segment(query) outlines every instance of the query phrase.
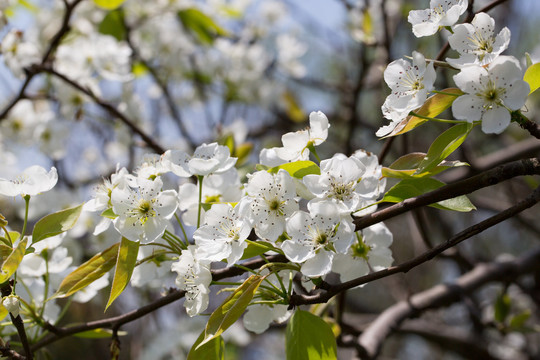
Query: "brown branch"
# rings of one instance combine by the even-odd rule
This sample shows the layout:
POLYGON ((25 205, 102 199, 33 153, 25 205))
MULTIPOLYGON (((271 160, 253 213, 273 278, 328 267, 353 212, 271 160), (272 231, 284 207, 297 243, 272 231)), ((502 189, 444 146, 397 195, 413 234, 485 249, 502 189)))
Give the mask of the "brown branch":
POLYGON ((135 133, 139 135, 146 144, 155 151, 160 154, 164 153, 165 149, 160 145, 150 136, 141 129, 131 120, 119 111, 111 104, 100 98, 87 88, 86 88, 75 81, 47 66, 37 66, 38 71, 45 72, 50 74, 62 80, 74 88, 91 98, 94 102, 111 115, 117 118, 135 133))
POLYGON ((522 119, 519 123, 522 128, 526 130, 533 136, 537 139, 540 139, 540 125, 526 118, 522 118, 522 119))
POLYGON ((323 292, 319 289, 317 293, 308 295, 293 295, 290 300, 290 304, 293 306, 326 302, 335 295, 341 292, 375 280, 377 280, 398 273, 405 273, 414 268, 432 259, 446 250, 479 233, 503 221, 512 217, 528 208, 532 207, 540 201, 540 186, 528 197, 524 200, 513 206, 493 216, 462 231, 444 242, 416 257, 403 263, 342 283, 335 285, 328 285, 323 292))
POLYGON ((385 208, 368 215, 355 219, 356 231, 417 208, 455 197, 468 194, 480 189, 491 186, 503 181, 519 176, 540 174, 540 158, 531 158, 509 163, 484 172, 464 180, 453 183, 419 196, 407 199, 399 203, 385 208))
POLYGON ((0 346, 0 355, 3 357, 7 357, 8 359, 21 360, 25 360, 28 359, 24 356, 13 350, 8 347, 10 346, 0 346))
POLYGON ((363 358, 370 359, 376 357, 383 343, 393 330, 397 328, 406 319, 417 315, 427 310, 446 306, 460 300, 464 294, 469 294, 487 283, 494 281, 507 281, 515 279, 519 276, 536 270, 540 268, 540 248, 530 253, 512 261, 504 261, 481 264, 459 278, 453 284, 438 285, 428 290, 416 294, 407 300, 399 302, 387 309, 371 324, 367 328, 358 339, 358 344, 364 349, 363 358))

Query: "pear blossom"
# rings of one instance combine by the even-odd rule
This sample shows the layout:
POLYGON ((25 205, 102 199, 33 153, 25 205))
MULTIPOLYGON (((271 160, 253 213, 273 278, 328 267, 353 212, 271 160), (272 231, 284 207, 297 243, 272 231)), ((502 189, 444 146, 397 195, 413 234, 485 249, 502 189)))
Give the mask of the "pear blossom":
POLYGON ((12 71, 14 75, 20 78, 24 77, 24 69, 27 67, 40 61, 40 53, 36 44, 24 38, 24 34, 22 31, 15 29, 11 29, 0 42, 0 52, 7 67, 12 71))
POLYGON ((350 247, 346 254, 339 253, 334 256, 332 267, 332 271, 339 274, 342 283, 368 274, 370 270, 377 271, 382 270, 390 266, 393 262, 392 253, 389 247, 392 243, 393 239, 393 235, 383 223, 378 223, 362 230, 362 234, 357 239, 350 247))
POLYGON ((32 196, 51 190, 56 185, 58 178, 56 167, 52 167, 48 173, 42 166, 35 165, 25 169, 15 180, 9 180, 0 178, 0 195, 13 196, 21 195, 23 196, 28 195, 32 196))
MULTIPOLYGON (((358 157, 354 156, 348 157, 342 154, 336 154, 332 158, 321 161, 320 165, 321 175, 312 174, 304 176, 303 181, 309 191, 311 191, 316 197, 308 202, 308 209, 320 202, 332 202, 337 205, 337 209, 343 214, 351 213, 372 203, 375 189, 370 189, 371 185, 365 186, 361 184, 362 180, 365 175, 372 177, 372 174, 366 174, 367 168, 358 157)), ((373 179, 369 182, 374 185, 373 179)))
POLYGON ((252 219, 255 232, 259 237, 275 242, 285 229, 285 221, 294 211, 298 210, 298 204, 295 199, 296 193, 295 188, 295 184, 291 176, 284 170, 280 169, 277 174, 271 174, 265 171, 259 171, 249 176, 249 180, 246 186, 247 196, 240 201, 248 201, 250 205, 252 219))
POLYGON ((394 111, 400 114, 408 115, 409 112, 422 105, 427 98, 428 93, 432 90, 436 77, 434 67, 432 62, 427 64, 425 58, 421 53, 414 51, 413 54, 412 65, 409 61, 402 59, 398 59, 390 63, 384 71, 384 80, 391 89, 391 93, 387 98, 383 106, 383 112, 385 116, 392 119, 395 116, 389 116, 388 113, 394 111))
POLYGON ((475 15, 471 24, 459 24, 453 27, 453 33, 448 39, 449 45, 461 55, 458 59, 447 58, 446 61, 454 67, 460 69, 470 64, 486 65, 493 61, 497 56, 507 49, 510 41, 510 30, 506 27, 501 30, 496 37, 494 32, 495 24, 494 19, 487 14, 482 12, 475 15))
POLYGON ((430 9, 418 10, 413 10, 409 12, 408 20, 411 24, 413 33, 417 37, 429 36, 434 34, 438 31, 440 27, 450 26, 454 25, 462 14, 466 11, 468 4, 468 0, 430 0, 430 9))
POLYGON ((302 78, 306 73, 306 68, 298 59, 302 57, 306 53, 308 49, 307 45, 298 40, 297 38, 289 34, 281 34, 276 38, 277 54, 278 54, 277 59, 278 66, 287 74, 288 74, 294 78, 302 78))
POLYGON ((20 310, 20 301, 17 295, 10 295, 2 298, 2 304, 15 319, 19 314, 20 310))
POLYGON ((466 94, 457 98, 452 105, 452 111, 456 119, 471 121, 482 120, 482 130, 486 133, 500 134, 511 122, 511 116, 509 110, 517 110, 523 107, 529 93, 529 86, 523 79, 523 74, 519 62, 516 58, 508 56, 499 56, 485 68, 479 65, 473 65, 463 68, 454 78, 455 84, 466 94))
POLYGON ((195 149, 193 156, 190 156, 186 153, 180 150, 168 150, 163 155, 163 161, 175 175, 182 177, 189 177, 193 175, 202 176, 224 172, 231 168, 235 165, 237 158, 230 157, 230 152, 228 147, 214 143, 209 144, 202 144, 195 149))
POLYGON ((229 204, 215 204, 207 213, 205 224, 196 230, 193 237, 197 246, 196 253, 197 258, 212 261, 219 261, 226 259, 229 265, 236 263, 242 256, 247 244, 245 241, 249 235, 252 227, 245 215, 249 204, 242 202, 234 208, 229 204))
POLYGON ((353 239, 353 229, 352 218, 341 217, 336 205, 327 202, 325 203, 319 203, 311 213, 307 213, 303 211, 296 212, 288 219, 286 227, 290 240, 286 240, 280 245, 286 257, 291 261, 297 263, 302 263, 301 270, 302 274, 311 277, 315 277, 322 276, 330 272, 333 258, 336 252, 345 253, 351 244, 353 239))
POLYGON ((162 191, 163 184, 162 179, 158 177, 152 181, 147 179, 137 178, 137 188, 135 189, 128 187, 123 188, 117 187, 112 190, 111 197, 112 208, 117 217, 113 220, 114 225, 118 232, 128 239, 134 241, 140 241, 146 243, 154 241, 163 234, 171 218, 174 214, 178 206, 176 190, 168 190, 162 191))
POLYGON ((286 161, 308 160, 310 151, 309 147, 319 145, 327 139, 328 133, 328 129, 330 126, 326 115, 320 111, 315 112, 311 112, 309 117, 310 125, 308 129, 295 132, 291 132, 283 135, 282 138, 283 147, 279 148, 275 148, 276 155, 280 158, 286 161))
POLYGON ((195 256, 195 245, 190 245, 187 250, 182 251, 179 261, 172 264, 171 270, 178 273, 176 280, 176 285, 181 289, 186 291, 184 306, 189 316, 192 317, 207 309, 209 302, 209 287, 212 280, 212 276, 210 270, 210 264, 209 260, 199 259, 195 256))

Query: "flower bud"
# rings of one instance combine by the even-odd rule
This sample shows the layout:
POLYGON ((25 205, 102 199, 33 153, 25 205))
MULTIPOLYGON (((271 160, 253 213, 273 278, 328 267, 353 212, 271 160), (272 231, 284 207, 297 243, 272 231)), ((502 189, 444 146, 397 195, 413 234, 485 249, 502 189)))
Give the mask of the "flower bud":
POLYGON ((17 317, 19 315, 20 307, 20 302, 18 297, 14 295, 11 295, 4 297, 2 301, 2 305, 11 313, 13 317, 17 317))

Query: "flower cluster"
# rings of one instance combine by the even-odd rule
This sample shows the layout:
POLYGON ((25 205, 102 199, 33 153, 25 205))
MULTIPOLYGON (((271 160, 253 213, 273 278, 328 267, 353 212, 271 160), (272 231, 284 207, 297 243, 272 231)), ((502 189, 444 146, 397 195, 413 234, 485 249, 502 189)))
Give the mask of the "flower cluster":
MULTIPOLYGON (((446 58, 448 65, 460 71, 453 77, 457 86, 464 94, 456 99, 452 104, 452 111, 456 119, 470 122, 481 121, 482 129, 485 133, 501 133, 511 122, 511 111, 522 109, 529 93, 529 86, 523 79, 523 72, 518 60, 511 56, 499 56, 507 48, 510 41, 510 29, 504 28, 495 36, 495 20, 485 13, 477 13, 470 24, 455 24, 466 9, 468 4, 467 0, 432 0, 428 10, 412 10, 409 15, 409 21, 412 25, 413 32, 417 37, 433 35, 441 28, 451 28, 452 33, 448 38, 449 46, 460 54, 458 59, 446 58)), ((429 93, 434 91, 435 73, 432 61, 427 61, 422 54, 414 51, 412 64, 405 60, 399 59, 389 64, 384 73, 384 79, 392 91, 382 106, 383 115, 392 122, 378 130, 377 136, 385 136, 393 133, 397 126, 403 123, 405 119, 425 102, 429 93)))

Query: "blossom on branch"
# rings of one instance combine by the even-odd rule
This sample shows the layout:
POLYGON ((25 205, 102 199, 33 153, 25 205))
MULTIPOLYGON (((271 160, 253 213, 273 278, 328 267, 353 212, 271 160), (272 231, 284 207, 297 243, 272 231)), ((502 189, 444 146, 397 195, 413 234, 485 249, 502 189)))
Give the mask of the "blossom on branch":
POLYGON ((53 166, 48 173, 42 166, 34 165, 24 170, 16 179, 10 180, 0 178, 0 195, 13 196, 21 195, 23 196, 28 195, 32 196, 51 190, 56 185, 58 178, 57 169, 53 166))
POLYGON ((430 36, 436 33, 440 27, 450 26, 454 25, 462 14, 466 11, 468 4, 468 0, 430 0, 430 9, 418 10, 413 10, 409 12, 408 20, 412 25, 412 31, 416 37, 430 36))

